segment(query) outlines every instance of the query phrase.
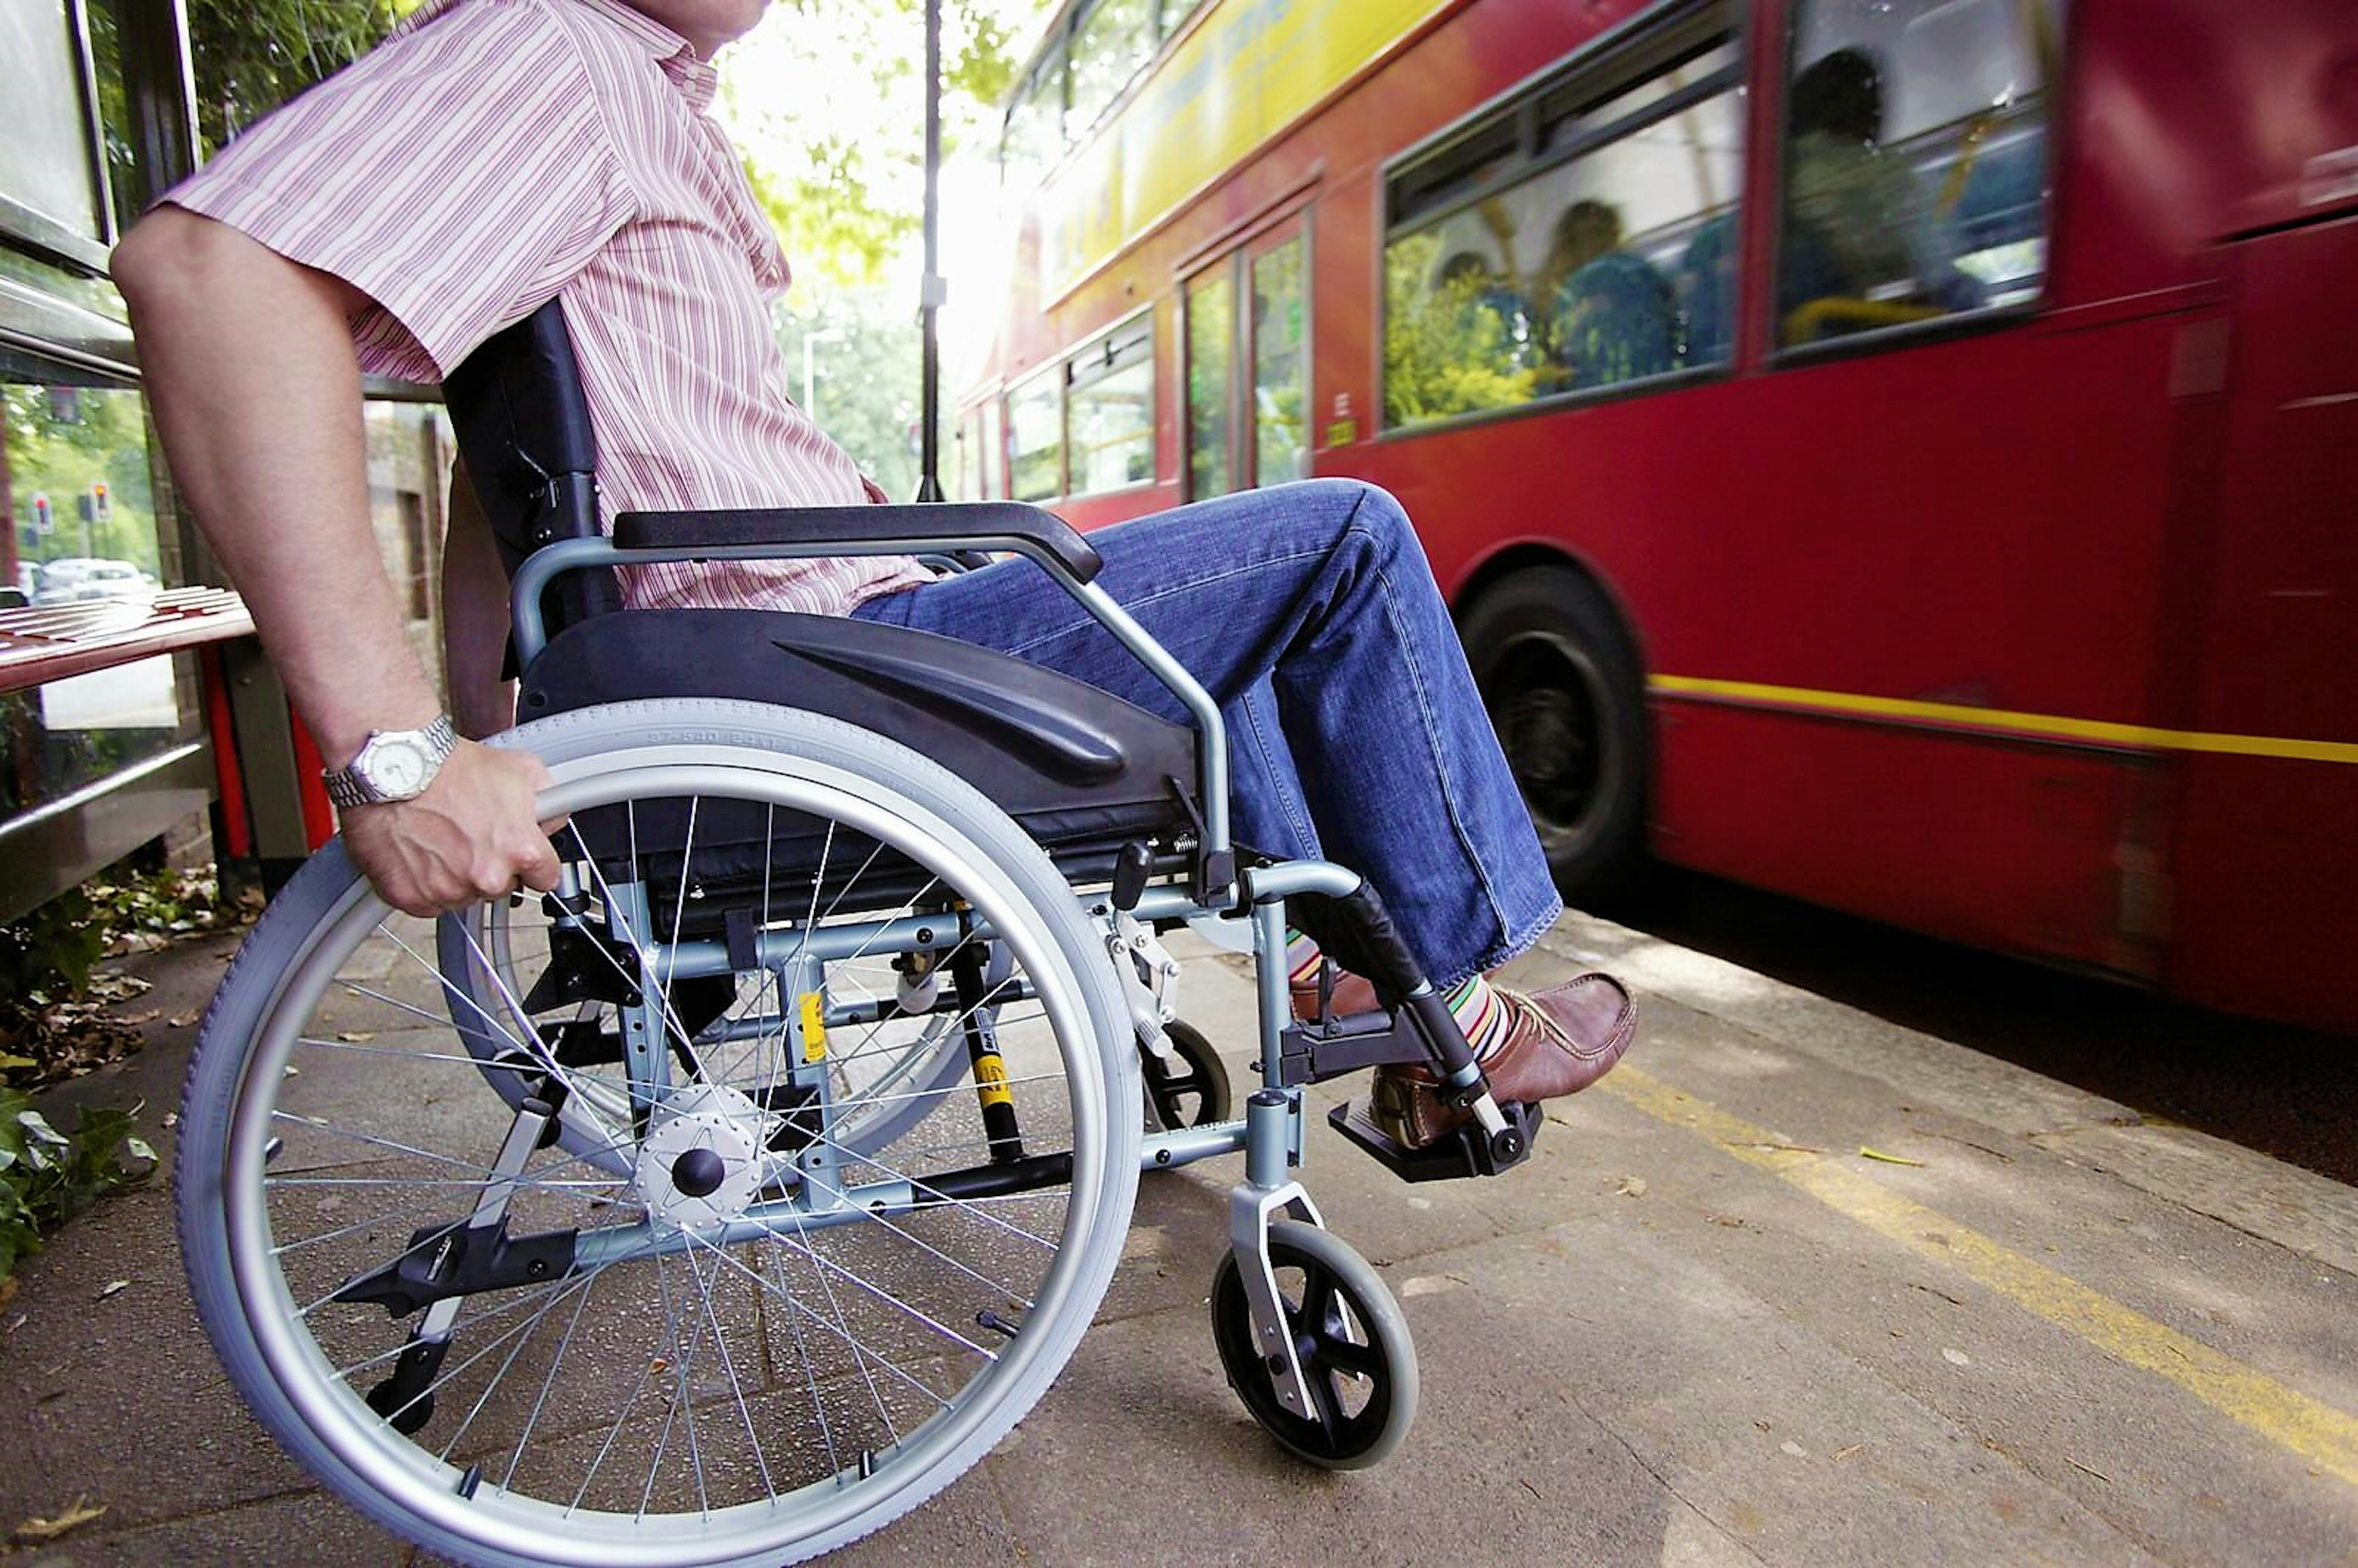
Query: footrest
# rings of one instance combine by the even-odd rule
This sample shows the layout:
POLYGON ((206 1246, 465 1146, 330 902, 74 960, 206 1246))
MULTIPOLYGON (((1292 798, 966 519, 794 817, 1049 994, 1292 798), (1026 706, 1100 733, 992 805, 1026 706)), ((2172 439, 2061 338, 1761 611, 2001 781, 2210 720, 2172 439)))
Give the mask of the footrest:
POLYGON ((1512 1135, 1509 1149, 1498 1152, 1478 1126, 1464 1127, 1422 1149, 1411 1149, 1395 1140, 1375 1120, 1365 1102, 1355 1100, 1330 1110, 1329 1125, 1405 1182, 1418 1183, 1499 1174, 1528 1159, 1544 1118, 1543 1105, 1507 1103, 1500 1106, 1512 1135))

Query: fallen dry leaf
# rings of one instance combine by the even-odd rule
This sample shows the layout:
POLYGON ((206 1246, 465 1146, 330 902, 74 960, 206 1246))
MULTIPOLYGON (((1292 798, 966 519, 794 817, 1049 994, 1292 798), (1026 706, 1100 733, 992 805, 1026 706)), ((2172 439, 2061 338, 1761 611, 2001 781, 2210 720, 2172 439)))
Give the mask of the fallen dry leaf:
POLYGON ((1851 1444, 1837 1450, 1830 1456, 1834 1462, 1844 1461, 1863 1451, 1865 1445, 1861 1444, 1851 1444))
POLYGON ((335 1036, 338 1041, 352 1043, 362 1043, 375 1038, 373 1031, 339 1031, 335 1036))
POLYGON ((174 1016, 167 1020, 168 1026, 176 1029, 189 1027, 196 1022, 198 1015, 194 1013, 174 1016))
POLYGON ((1620 1182, 1616 1190, 1616 1195, 1633 1198, 1642 1196, 1647 1190, 1647 1184, 1642 1178, 1633 1175, 1626 1175, 1620 1182))
POLYGON ((113 1296, 128 1288, 131 1281, 126 1279, 118 1279, 109 1282, 99 1292, 96 1299, 103 1300, 113 1296))
POLYGON ((1884 1152, 1866 1146, 1861 1146, 1858 1152, 1860 1157, 1873 1161, 1904 1166, 1921 1167, 1926 1163, 1922 1161, 1884 1152))
POLYGON ((107 1510, 106 1505, 90 1503, 87 1494, 81 1494, 54 1518, 47 1519, 37 1516, 27 1519, 16 1528, 15 1538, 21 1541, 37 1542, 51 1541, 103 1515, 107 1510))

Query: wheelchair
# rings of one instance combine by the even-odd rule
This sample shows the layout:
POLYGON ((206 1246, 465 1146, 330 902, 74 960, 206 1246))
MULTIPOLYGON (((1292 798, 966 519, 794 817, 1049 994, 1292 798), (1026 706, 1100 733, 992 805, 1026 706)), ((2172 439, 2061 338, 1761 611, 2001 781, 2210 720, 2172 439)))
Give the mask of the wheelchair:
POLYGON ((1089 542, 1049 513, 1009 503, 624 514, 600 534, 593 440, 560 309, 554 302, 481 348, 446 385, 462 454, 509 563, 521 725, 498 740, 546 761, 562 884, 423 922, 390 913, 332 842, 275 900, 232 965, 203 1022, 183 1104, 177 1188, 180 1241, 200 1318, 231 1379, 265 1429, 328 1486, 384 1527, 448 1558, 482 1563, 654 1564, 800 1561, 875 1530, 948 1485, 1011 1430, 1072 1355, 1114 1276, 1141 1178, 1241 1151, 1210 1311, 1220 1362, 1246 1409, 1293 1454, 1329 1468, 1375 1464, 1401 1443, 1417 1407, 1417 1366, 1402 1314, 1375 1271, 1328 1230, 1300 1181, 1306 1085, 1387 1062, 1428 1063, 1473 1124, 1432 1148, 1403 1149, 1355 1104, 1331 1113, 1338 1130, 1410 1181, 1496 1174, 1529 1157, 1538 1108, 1500 1104, 1366 882, 1336 864, 1268 860, 1230 839, 1226 741, 1213 699, 1098 587, 1089 542), (1193 721, 1176 724, 1063 676, 964 643, 858 620, 749 610, 621 611, 616 573, 656 562, 892 552, 968 570, 992 552, 1028 557, 1161 679, 1193 721), (1257 959, 1259 1086, 1236 1107, 1219 1055, 1180 1019, 1168 935, 1188 925, 1257 959), (1283 953, 1290 921, 1377 985, 1379 1011, 1294 1022, 1283 953))

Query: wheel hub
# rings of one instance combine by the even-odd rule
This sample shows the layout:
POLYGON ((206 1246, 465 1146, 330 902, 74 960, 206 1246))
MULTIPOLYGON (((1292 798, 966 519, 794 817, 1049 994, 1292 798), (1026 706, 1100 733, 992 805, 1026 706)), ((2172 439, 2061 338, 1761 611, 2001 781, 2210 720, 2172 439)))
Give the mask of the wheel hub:
POLYGON ((657 1122, 641 1145, 634 1171, 634 1189, 654 1220, 687 1228, 740 1218, 762 1189, 765 1162, 764 1143, 773 1118, 743 1094, 722 1086, 705 1085, 680 1092, 657 1112, 657 1122))

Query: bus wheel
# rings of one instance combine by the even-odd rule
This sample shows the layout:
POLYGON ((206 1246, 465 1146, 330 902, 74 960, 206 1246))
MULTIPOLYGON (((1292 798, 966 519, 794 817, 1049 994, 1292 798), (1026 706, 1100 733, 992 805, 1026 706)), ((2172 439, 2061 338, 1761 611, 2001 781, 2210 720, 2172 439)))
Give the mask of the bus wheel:
POLYGON ((1462 623, 1462 636, 1476 682, 1561 891, 1575 902, 1606 894, 1631 870, 1639 849, 1643 820, 1645 730, 1641 678, 1636 653, 1614 607, 1589 578, 1567 567, 1541 567, 1507 578, 1480 596, 1462 623))

